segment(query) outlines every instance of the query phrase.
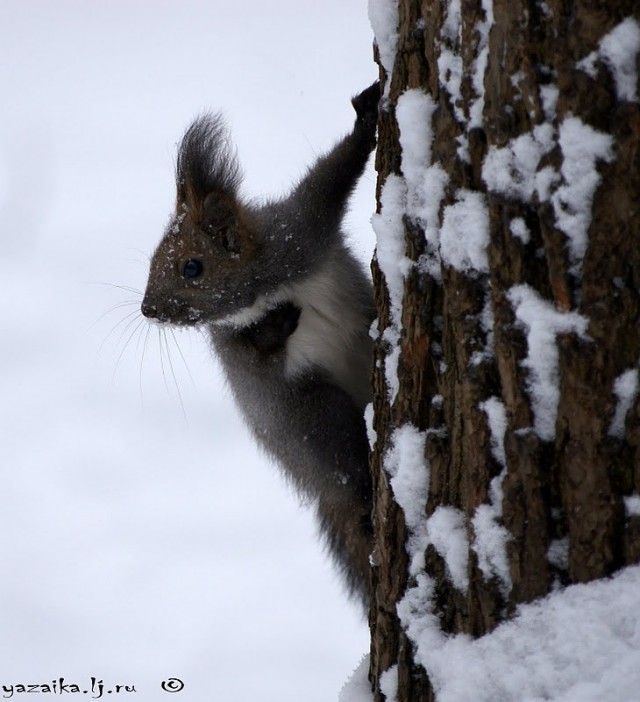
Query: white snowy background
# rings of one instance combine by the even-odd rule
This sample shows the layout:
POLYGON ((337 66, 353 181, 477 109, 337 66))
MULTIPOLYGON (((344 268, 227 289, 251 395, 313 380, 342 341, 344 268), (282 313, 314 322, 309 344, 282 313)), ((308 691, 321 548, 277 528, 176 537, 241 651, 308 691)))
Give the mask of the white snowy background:
MULTIPOLYGON (((190 120, 204 109, 224 109, 245 171, 245 192, 251 196, 282 194, 319 152, 352 127, 350 97, 376 78, 366 4, 329 0, 318 3, 203 0, 93 3, 68 0, 4 0, 0 9, 0 470, 0 685, 47 682, 62 676, 83 686, 94 675, 110 685, 135 683, 138 694, 117 696, 141 701, 177 698, 191 702, 259 700, 332 700, 369 645, 364 618, 348 601, 317 541, 312 518, 251 443, 202 338, 196 333, 178 335, 191 378, 170 337, 173 374, 153 328, 145 347, 146 324, 138 328, 138 295, 111 286, 145 287, 147 259, 162 233, 174 200, 173 169, 176 143, 190 120), (174 675, 185 681, 185 691, 174 696, 161 692, 159 682, 174 675)), ((375 177, 370 167, 348 219, 357 252, 368 262, 373 245, 369 225, 375 177)))
MULTIPOLYGON (((187 687, 174 698, 193 702, 259 700, 332 700, 369 645, 361 612, 346 601, 340 583, 317 543, 312 518, 250 441, 201 336, 179 334, 180 354, 170 335, 171 360, 135 314, 140 296, 114 285, 144 289, 148 255, 160 237, 174 200, 173 167, 176 142, 192 117, 206 109, 224 109, 245 170, 245 192, 250 196, 281 194, 315 157, 352 126, 351 96, 376 76, 366 4, 329 0, 319 3, 200 0, 96 3, 4 0, 0 9, 0 434, 0 686, 47 682, 61 677, 85 686, 93 675, 106 685, 135 684, 138 693, 110 699, 171 700, 158 686, 163 679, 179 676, 187 687)), ((478 641, 441 635, 429 607, 428 584, 403 602, 402 617, 443 702, 494 701, 632 702, 640 698, 640 568, 630 568, 611 581, 573 588, 523 608, 520 618, 478 641)), ((446 177, 435 164, 425 170, 415 164, 431 159, 420 148, 432 106, 426 96, 406 96, 406 118, 423 109, 427 117, 403 136, 405 178, 383 192, 391 207, 403 189, 430 199, 414 201, 427 225, 427 241, 452 265, 468 265, 458 250, 438 249, 437 205, 446 177)), ((612 53, 609 40, 585 60, 585 72, 600 58, 612 65, 621 99, 637 100, 635 61, 640 45, 640 27, 623 22, 625 52, 612 53)), ((369 220, 373 209, 374 171, 369 167, 348 220, 357 253, 368 262, 374 245, 369 220)), ((370 8, 384 63, 393 62, 394 3, 372 0, 370 8)), ((442 513, 414 538, 430 538, 455 561, 456 514, 442 513)), ((621 404, 611 431, 616 433, 637 387, 637 370, 615 385, 621 404)), ((343 695, 343 700, 369 699, 365 664, 343 695)), ((400 477, 429 468, 398 453, 400 477)), ((392 237, 383 237, 389 263, 404 264, 392 237)), ((463 192, 449 214, 463 215, 474 202, 463 192)), ((491 4, 484 0, 487 18, 478 52, 486 52, 491 4)), ((395 697, 393 668, 382 682, 390 700, 395 697)), ((640 497, 627 500, 628 514, 640 512, 640 497)), ((484 174, 490 187, 503 187, 491 179, 491 159, 484 174)), ((545 149, 544 134, 532 135, 539 149, 545 149)), ((481 94, 472 119, 481 118, 481 94)))

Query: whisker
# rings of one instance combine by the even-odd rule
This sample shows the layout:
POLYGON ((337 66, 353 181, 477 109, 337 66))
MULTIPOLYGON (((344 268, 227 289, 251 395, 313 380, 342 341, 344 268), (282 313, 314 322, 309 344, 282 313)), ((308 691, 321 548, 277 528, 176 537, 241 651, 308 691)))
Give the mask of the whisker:
POLYGON ((170 396, 170 392, 169 387, 167 381, 165 369, 163 356, 162 339, 162 334, 161 329, 162 328, 158 327, 158 335, 160 351, 160 362, 163 379, 166 390, 170 396))
MULTIPOLYGON (((115 378, 116 373, 118 369, 120 363, 126 350, 134 335, 139 331, 141 327, 146 321, 144 318, 141 318, 131 332, 124 345, 118 357, 114 368, 113 377, 115 378)), ((129 329, 133 323, 134 324, 136 320, 132 320, 127 326, 129 329)))
MULTIPOLYGON (((133 325, 139 316, 141 322, 144 322, 144 318, 138 311, 134 311, 125 316, 125 318, 121 321, 129 320, 122 330, 118 339, 118 346, 122 341, 133 325)), ((125 349, 128 342, 128 340, 125 344, 125 349)))
POLYGON ((185 421, 188 421, 182 396, 177 379, 173 363, 171 357, 171 355, 165 328, 163 328, 163 337, 164 339, 168 362, 170 368, 171 374, 181 407, 182 411, 185 421))
MULTIPOLYGON (((129 251, 134 252, 141 255, 145 260, 146 258, 146 263, 150 264, 151 262, 151 255, 148 253, 138 248, 133 247, 129 247, 125 250, 129 251)), ((139 263, 141 262, 133 260, 135 261, 133 262, 139 263)))
POLYGON ((180 347, 175 333, 173 328, 169 327, 169 330, 173 339, 176 348, 181 358, 188 375, 191 381, 194 386, 196 385, 187 363, 184 355, 180 347))
POLYGON ((127 292, 143 297, 143 292, 139 289, 130 286, 115 284, 107 282, 99 281, 91 281, 86 284, 91 285, 96 285, 108 287, 113 288, 127 292))
POLYGON ((100 345, 96 354, 98 356, 101 354, 107 342, 120 326, 127 323, 122 334, 121 333, 120 341, 126 331, 128 327, 131 323, 131 317, 134 317, 139 314, 139 310, 134 310, 126 315, 115 324, 112 327, 105 337, 100 345), (130 320, 128 324, 126 320, 130 320))
POLYGON ((98 317, 91 325, 88 329, 89 330, 93 329, 95 326, 107 316, 116 310, 131 306, 139 306, 139 302, 129 300, 120 302, 112 306, 98 317))
POLYGON ((147 330, 144 336, 144 340, 143 344, 140 364, 139 379, 139 388, 141 404, 144 409, 143 392, 143 366, 148 346, 148 342, 149 336, 151 332, 151 326, 150 322, 147 326, 147 330))

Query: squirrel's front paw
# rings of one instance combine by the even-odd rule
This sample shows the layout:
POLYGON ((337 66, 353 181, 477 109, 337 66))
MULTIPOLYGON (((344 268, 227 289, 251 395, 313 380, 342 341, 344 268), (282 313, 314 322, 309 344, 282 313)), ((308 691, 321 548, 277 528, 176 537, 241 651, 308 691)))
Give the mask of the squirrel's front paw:
POLYGON ((374 132, 377 123, 378 111, 378 105, 380 98, 380 83, 377 81, 352 99, 352 103, 357 115, 357 121, 374 132))

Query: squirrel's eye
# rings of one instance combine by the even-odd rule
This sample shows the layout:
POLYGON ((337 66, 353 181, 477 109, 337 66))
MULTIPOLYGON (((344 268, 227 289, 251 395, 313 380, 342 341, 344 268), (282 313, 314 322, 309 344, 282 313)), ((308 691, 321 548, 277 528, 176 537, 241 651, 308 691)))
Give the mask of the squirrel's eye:
POLYGON ((189 279, 196 278, 202 274, 203 270, 203 266, 200 260, 194 259, 189 259, 184 265, 182 274, 184 278, 189 279))

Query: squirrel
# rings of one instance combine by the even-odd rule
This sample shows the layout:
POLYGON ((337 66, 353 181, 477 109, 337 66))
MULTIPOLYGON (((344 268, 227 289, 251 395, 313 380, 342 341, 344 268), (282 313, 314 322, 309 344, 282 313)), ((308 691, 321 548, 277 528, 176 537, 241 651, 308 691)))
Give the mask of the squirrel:
POLYGON ((320 530, 351 592, 367 605, 369 597, 369 558, 372 548, 371 506, 372 486, 368 463, 368 442, 363 412, 371 398, 370 379, 373 346, 368 332, 375 316, 371 281, 346 244, 341 224, 348 199, 375 145, 380 89, 378 81, 351 100, 357 116, 352 131, 313 164, 288 197, 258 205, 243 201, 238 192, 241 181, 240 167, 220 114, 198 117, 186 131, 179 146, 176 171, 177 207, 151 260, 149 277, 141 308, 142 315, 161 324, 204 327, 237 404, 255 439, 278 464, 302 496, 316 507, 320 530))

